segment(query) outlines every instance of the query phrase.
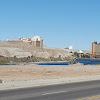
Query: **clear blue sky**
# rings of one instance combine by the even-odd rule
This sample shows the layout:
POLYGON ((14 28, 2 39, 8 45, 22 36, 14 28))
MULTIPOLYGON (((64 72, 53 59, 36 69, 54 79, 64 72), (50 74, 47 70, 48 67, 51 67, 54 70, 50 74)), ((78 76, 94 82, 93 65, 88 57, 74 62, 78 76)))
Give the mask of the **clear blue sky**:
POLYGON ((96 41, 100 42, 100 0, 0 0, 0 40, 4 41, 8 38, 9 39, 18 39, 19 36, 24 37, 33 37, 35 34, 44 38, 44 45, 46 45, 52 47, 64 48, 70 46, 68 45, 73 45, 75 49, 79 49, 90 50, 91 46, 91 42, 96 41))

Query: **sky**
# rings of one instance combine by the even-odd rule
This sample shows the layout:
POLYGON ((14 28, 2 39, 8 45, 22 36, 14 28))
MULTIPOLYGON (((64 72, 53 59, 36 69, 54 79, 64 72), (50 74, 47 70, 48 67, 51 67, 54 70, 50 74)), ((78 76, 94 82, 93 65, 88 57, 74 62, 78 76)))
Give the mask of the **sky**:
POLYGON ((0 40, 5 41, 8 39, 14 40, 18 40, 19 37, 30 37, 39 36, 43 37, 44 41, 44 45, 46 45, 50 47, 65 48, 70 46, 71 45, 72 45, 74 49, 89 50, 91 49, 91 43, 95 41, 96 41, 100 42, 100 0, 0 0, 0 40))

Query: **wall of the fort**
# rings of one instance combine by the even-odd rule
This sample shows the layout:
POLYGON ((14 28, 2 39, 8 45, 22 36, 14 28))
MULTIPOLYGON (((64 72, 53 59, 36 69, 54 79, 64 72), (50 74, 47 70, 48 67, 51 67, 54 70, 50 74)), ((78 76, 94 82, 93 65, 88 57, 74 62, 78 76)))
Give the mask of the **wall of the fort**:
POLYGON ((40 43, 40 47, 43 48, 43 40, 41 40, 40 43))
POLYGON ((22 43, 24 43, 28 45, 32 45, 34 47, 38 47, 43 48, 43 40, 39 41, 31 41, 31 39, 30 37, 27 42, 27 40, 22 40, 20 37, 19 40, 10 40, 6 41, 12 44, 13 43, 14 44, 19 43, 17 44, 22 43))
POLYGON ((18 42, 22 43, 24 41, 18 40, 9 40, 6 42, 15 43, 20 43, 18 42))
POLYGON ((36 47, 40 47, 40 41, 36 41, 36 47))

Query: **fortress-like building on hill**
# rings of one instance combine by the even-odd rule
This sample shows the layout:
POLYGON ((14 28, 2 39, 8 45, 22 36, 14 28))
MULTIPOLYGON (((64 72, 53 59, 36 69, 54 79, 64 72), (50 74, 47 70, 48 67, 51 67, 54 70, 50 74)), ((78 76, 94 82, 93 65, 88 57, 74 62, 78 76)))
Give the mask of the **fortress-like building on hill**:
POLYGON ((17 43, 21 42, 26 43, 30 45, 33 45, 35 47, 43 48, 43 38, 39 36, 35 36, 32 38, 27 38, 19 37, 19 40, 7 40, 7 42, 13 42, 11 43, 15 42, 19 42, 17 43))

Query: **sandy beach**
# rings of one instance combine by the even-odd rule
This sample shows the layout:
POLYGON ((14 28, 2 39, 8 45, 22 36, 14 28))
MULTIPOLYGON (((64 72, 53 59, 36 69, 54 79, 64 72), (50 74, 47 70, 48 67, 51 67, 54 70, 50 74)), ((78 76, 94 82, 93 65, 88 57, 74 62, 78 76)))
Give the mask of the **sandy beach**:
POLYGON ((53 66, 49 65, 1 65, 0 68, 0 79, 3 80, 3 83, 0 84, 0 88, 3 89, 18 87, 27 86, 37 86, 53 84, 62 83, 72 82, 81 81, 83 80, 84 81, 100 79, 100 65, 85 65, 78 63, 79 64, 67 65, 51 65, 53 66))

